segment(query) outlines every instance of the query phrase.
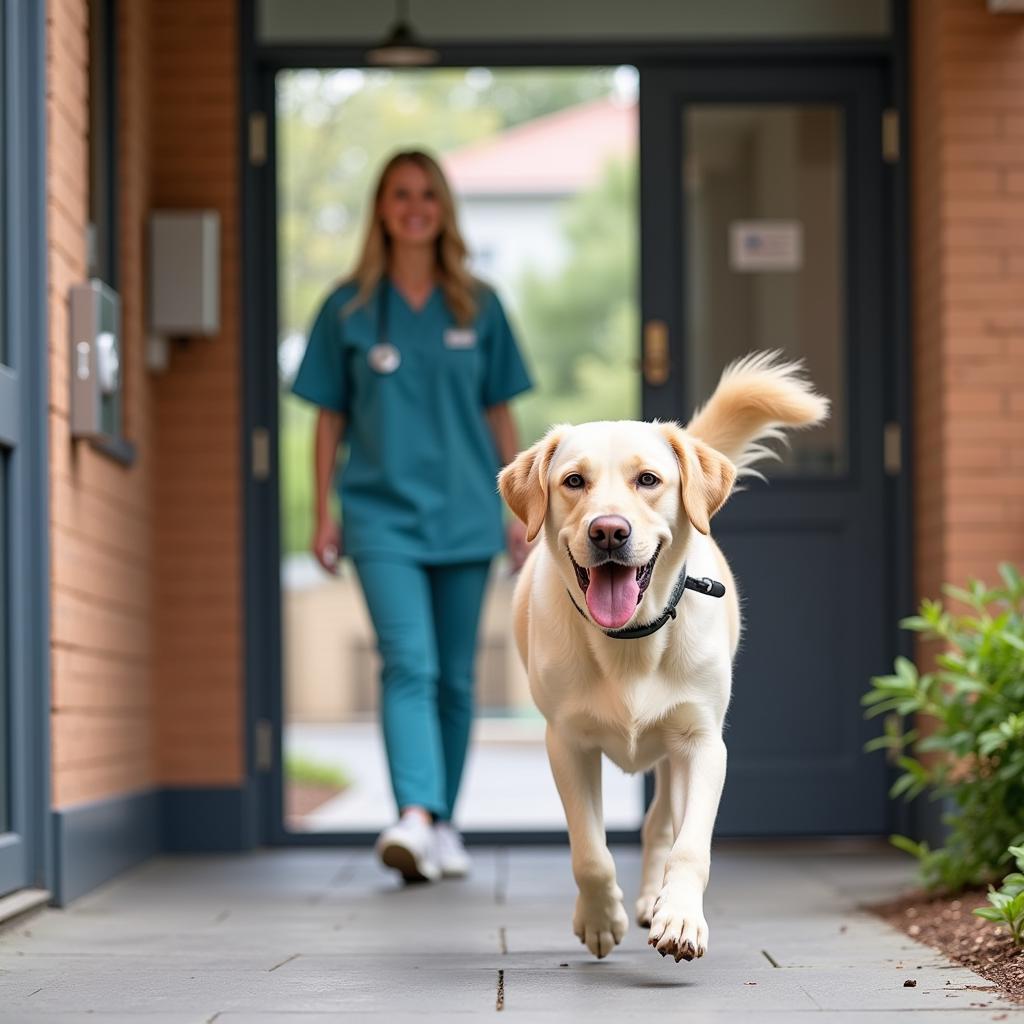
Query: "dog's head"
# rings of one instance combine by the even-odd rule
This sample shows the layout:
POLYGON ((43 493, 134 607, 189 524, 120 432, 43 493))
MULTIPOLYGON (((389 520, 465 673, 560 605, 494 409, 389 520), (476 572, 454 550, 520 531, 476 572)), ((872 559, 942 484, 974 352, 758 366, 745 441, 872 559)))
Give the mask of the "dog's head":
POLYGON ((663 556, 684 550, 693 530, 708 535, 711 518, 729 496, 737 471, 726 457, 673 424, 622 421, 556 427, 504 469, 499 476, 500 492, 514 514, 526 524, 528 539, 533 540, 542 530, 570 591, 582 590, 590 617, 602 628, 619 629, 634 618, 663 556))

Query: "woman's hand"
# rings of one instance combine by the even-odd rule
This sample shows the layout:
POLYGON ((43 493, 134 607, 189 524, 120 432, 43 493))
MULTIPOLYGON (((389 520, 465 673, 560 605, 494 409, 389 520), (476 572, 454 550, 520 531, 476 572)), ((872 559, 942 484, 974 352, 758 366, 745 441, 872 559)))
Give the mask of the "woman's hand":
POLYGON ((511 573, 517 572, 522 568, 530 549, 530 545, 526 539, 526 527, 519 519, 511 519, 506 528, 506 541, 511 573))
POLYGON ((339 561, 342 550, 341 530, 329 512, 329 496, 336 468, 338 446, 344 434, 347 419, 343 414, 327 409, 320 409, 317 420, 314 447, 314 472, 316 495, 314 508, 315 528, 311 548, 319 563, 330 573, 337 574, 339 561))
POLYGON ((318 561, 324 569, 337 576, 340 557, 342 551, 340 526, 329 516, 325 516, 320 519, 314 534, 312 549, 318 561))

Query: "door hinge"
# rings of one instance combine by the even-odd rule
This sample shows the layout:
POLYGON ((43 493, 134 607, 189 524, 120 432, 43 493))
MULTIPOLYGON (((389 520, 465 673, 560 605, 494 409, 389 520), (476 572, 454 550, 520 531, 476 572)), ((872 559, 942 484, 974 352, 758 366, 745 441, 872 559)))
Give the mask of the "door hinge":
POLYGON ((900 114, 897 108, 886 108, 882 113, 881 136, 883 160, 887 163, 897 163, 900 158, 900 114))
POLYGON ((269 429, 262 427, 257 427, 252 430, 251 443, 251 468, 252 476, 255 481, 262 482, 269 479, 271 468, 271 454, 269 429))
POLYGON ((252 166, 261 167, 265 165, 267 160, 267 118, 263 112, 255 111, 249 114, 248 146, 249 150, 249 161, 252 166))
POLYGON ((255 726, 255 758, 257 771, 268 772, 273 769, 273 730, 271 721, 267 719, 258 719, 255 726))
POLYGON ((902 469, 902 433, 901 424, 897 422, 889 422, 885 424, 883 438, 883 463, 886 474, 893 476, 899 475, 902 469))

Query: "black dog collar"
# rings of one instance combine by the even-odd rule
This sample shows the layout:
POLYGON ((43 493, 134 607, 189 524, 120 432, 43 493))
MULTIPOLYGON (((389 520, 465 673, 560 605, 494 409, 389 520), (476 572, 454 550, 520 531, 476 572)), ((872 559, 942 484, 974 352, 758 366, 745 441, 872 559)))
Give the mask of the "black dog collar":
MULTIPOLYGON (((658 631, 671 619, 675 619, 677 614, 677 606, 685 590, 689 589, 713 598, 721 598, 725 593, 725 588, 722 583, 706 577, 698 578, 687 576, 685 561, 678 576, 667 606, 659 617, 646 624, 617 630, 600 630, 608 637, 614 639, 635 639, 647 637, 658 631)), ((577 611, 586 621, 590 621, 585 613, 575 600, 571 592, 567 590, 569 597, 577 611)))

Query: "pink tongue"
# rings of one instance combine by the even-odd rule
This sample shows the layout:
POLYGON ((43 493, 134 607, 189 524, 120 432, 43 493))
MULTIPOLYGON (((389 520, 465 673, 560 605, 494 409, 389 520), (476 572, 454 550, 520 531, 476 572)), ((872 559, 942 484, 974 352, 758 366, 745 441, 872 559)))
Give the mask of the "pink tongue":
POLYGON ((589 569, 590 581, 585 595, 587 605, 596 622, 606 628, 620 628, 630 619, 636 610, 639 594, 636 568, 606 563, 589 569))

